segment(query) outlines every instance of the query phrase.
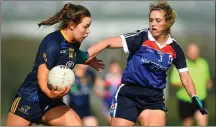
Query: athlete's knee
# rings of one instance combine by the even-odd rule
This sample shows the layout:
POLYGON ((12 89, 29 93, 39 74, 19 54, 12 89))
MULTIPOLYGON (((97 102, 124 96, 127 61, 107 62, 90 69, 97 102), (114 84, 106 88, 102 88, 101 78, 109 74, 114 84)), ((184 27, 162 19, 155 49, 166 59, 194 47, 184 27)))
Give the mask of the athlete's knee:
POLYGON ((5 121, 5 126, 29 126, 33 124, 29 121, 27 120, 26 120, 23 118, 10 112, 9 111, 7 118, 6 123, 5 121))
POLYGON ((76 112, 71 109, 69 110, 68 111, 64 116, 65 121, 66 119, 65 123, 66 122, 68 126, 84 126, 83 122, 82 121, 78 115, 77 116, 76 112))
POLYGON ((138 118, 139 121, 142 126, 165 126, 166 122, 166 116, 164 111, 160 110, 154 110, 146 109, 148 110, 143 110, 140 114, 138 118))

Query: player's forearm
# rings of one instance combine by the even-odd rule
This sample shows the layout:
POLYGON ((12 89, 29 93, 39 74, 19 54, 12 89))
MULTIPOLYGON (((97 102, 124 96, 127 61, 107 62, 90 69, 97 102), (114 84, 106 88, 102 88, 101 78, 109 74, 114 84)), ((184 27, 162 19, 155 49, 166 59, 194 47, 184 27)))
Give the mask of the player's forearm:
POLYGON ((121 39, 120 37, 114 37, 112 38, 108 38, 110 39, 103 40, 94 44, 88 49, 89 57, 90 58, 95 55, 102 51, 106 48, 122 48, 122 44, 121 39))
POLYGON ((43 64, 39 66, 37 78, 37 82, 41 90, 49 97, 50 91, 50 89, 48 87, 48 74, 49 70, 47 68, 45 64, 43 64))
POLYGON ((181 80, 183 85, 187 92, 190 97, 194 96, 195 94, 196 96, 196 90, 193 82, 189 75, 186 77, 182 77, 181 80))

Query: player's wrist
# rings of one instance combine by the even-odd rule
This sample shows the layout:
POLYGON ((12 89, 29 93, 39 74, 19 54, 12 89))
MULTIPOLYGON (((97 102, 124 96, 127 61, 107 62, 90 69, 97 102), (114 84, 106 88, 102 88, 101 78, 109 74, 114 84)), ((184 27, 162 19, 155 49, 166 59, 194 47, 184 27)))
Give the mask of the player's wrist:
POLYGON ((197 95, 195 95, 191 97, 192 101, 192 102, 200 111, 203 115, 208 114, 208 113, 207 109, 205 109, 202 103, 202 102, 197 95))
POLYGON ((192 103, 198 106, 199 108, 203 106, 201 102, 201 101, 197 95, 195 95, 191 97, 192 103))
POLYGON ((52 91, 53 88, 47 88, 49 89, 44 89, 43 91, 48 98, 53 99, 54 99, 54 97, 52 91))
POLYGON ((192 95, 194 96, 191 96, 192 103, 196 103, 196 102, 200 101, 199 97, 196 95, 192 95))

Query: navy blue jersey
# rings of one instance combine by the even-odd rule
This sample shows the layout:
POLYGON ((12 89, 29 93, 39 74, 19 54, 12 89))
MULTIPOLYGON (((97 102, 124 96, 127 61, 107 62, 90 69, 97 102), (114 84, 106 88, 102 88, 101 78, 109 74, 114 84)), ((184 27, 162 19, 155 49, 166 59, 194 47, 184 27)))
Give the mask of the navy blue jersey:
POLYGON ((66 65, 72 69, 75 65, 76 61, 76 55, 79 50, 80 44, 81 43, 68 43, 64 37, 60 30, 58 30, 47 35, 42 41, 39 47, 39 49, 35 59, 35 62, 32 70, 27 76, 24 82, 21 86, 18 91, 18 95, 27 99, 34 102, 39 102, 41 98, 48 98, 40 89, 38 84, 37 83, 37 77, 38 69, 39 65, 40 65, 45 63, 50 71, 54 66, 59 65, 66 65))
POLYGON ((174 64, 179 71, 180 72, 182 72, 187 71, 187 67, 184 53, 182 49, 173 38, 169 37, 165 45, 161 47, 155 40, 148 29, 142 29, 144 30, 139 30, 133 33, 131 33, 125 34, 120 36, 122 40, 123 46, 124 51, 129 54, 126 67, 123 73, 122 80, 123 83, 131 83, 138 84, 143 86, 147 86, 155 88, 161 89, 165 88, 166 84, 166 75, 167 77, 166 71, 170 68, 171 64, 174 64))
POLYGON ((87 80, 85 84, 81 83, 80 78, 76 76, 75 77, 75 81, 69 94, 69 103, 73 108, 73 106, 78 107, 88 105, 90 104, 90 93, 92 89, 95 79, 95 73, 91 70, 89 69, 88 68, 85 76, 86 80, 87 80))

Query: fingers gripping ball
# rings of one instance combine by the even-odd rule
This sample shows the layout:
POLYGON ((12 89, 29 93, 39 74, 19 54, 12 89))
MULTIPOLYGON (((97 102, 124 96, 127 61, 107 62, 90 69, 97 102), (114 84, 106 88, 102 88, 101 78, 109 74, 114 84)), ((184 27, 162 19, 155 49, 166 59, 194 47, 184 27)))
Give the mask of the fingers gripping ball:
POLYGON ((75 76, 73 71, 68 67, 63 65, 59 65, 57 66, 56 66, 49 71, 48 76, 48 80, 49 88, 51 89, 56 88, 56 90, 61 90, 65 88, 67 85, 68 87, 72 86, 75 80, 75 76))

